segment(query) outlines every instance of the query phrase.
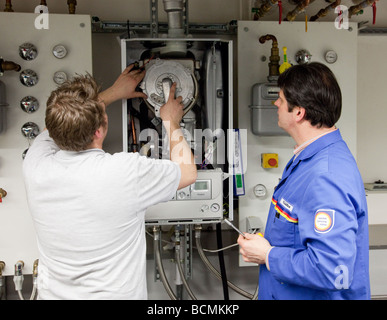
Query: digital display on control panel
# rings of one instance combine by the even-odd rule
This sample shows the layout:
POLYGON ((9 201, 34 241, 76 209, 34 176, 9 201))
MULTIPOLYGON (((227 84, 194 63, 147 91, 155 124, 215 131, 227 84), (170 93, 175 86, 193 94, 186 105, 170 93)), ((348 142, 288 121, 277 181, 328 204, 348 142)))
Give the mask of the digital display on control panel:
POLYGON ((197 181, 196 183, 195 181, 194 190, 200 191, 198 190, 208 190, 208 182, 206 181, 197 181))

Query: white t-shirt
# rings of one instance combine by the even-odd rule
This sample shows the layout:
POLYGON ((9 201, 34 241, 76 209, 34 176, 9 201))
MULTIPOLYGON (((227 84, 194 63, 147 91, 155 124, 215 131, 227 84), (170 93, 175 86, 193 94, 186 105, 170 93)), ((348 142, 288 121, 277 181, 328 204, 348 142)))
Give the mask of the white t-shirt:
POLYGON ((49 136, 48 131, 44 131, 37 137, 27 153, 23 166, 26 190, 30 210, 35 226, 39 251, 39 278, 38 285, 39 299, 147 299, 146 278, 146 248, 144 214, 147 208, 157 203, 170 200, 176 192, 181 175, 179 166, 171 161, 150 159, 135 153, 118 153, 111 155, 100 149, 92 149, 80 152, 72 152, 60 150, 49 136))

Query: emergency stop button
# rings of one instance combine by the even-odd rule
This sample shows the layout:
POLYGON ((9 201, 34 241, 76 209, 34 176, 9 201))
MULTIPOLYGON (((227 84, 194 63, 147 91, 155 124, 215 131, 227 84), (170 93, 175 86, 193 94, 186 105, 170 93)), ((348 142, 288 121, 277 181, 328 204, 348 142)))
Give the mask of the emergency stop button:
POLYGON ((277 168, 278 166, 278 154, 272 153, 262 153, 261 156, 261 166, 264 168, 277 168))

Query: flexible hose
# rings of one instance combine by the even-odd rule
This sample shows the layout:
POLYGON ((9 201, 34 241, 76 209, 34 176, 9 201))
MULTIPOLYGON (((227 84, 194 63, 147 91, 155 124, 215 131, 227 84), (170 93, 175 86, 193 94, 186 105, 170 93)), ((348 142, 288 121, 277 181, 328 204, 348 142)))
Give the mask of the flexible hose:
POLYGON ((191 289, 185 278, 185 277, 180 261, 180 255, 179 250, 176 249, 175 252, 175 257, 176 263, 178 267, 178 270, 180 274, 181 278, 182 281, 184 286, 192 300, 197 300, 197 299, 191 289))
POLYGON ((30 300, 35 300, 35 298, 37 291, 37 287, 34 283, 32 291, 30 298, 30 300))
POLYGON ((166 276, 164 270, 161 257, 159 245, 159 237, 160 237, 159 233, 159 229, 155 228, 153 229, 154 233, 154 246, 156 263, 161 280, 171 300, 177 300, 177 298, 170 286, 166 276))
MULTIPOLYGON (((211 263, 207 258, 205 254, 201 245, 200 236, 200 230, 195 230, 196 247, 202 260, 209 270, 220 280, 221 280, 221 276, 219 272, 215 269, 211 263)), ((233 290, 239 294, 249 299, 253 299, 254 296, 251 294, 238 287, 231 282, 227 281, 228 286, 233 290)))
POLYGON ((257 300, 258 299, 259 285, 260 284, 258 284, 255 292, 253 296, 252 300, 257 300))
POLYGON ((20 300, 24 300, 24 298, 21 290, 17 290, 18 295, 20 300))

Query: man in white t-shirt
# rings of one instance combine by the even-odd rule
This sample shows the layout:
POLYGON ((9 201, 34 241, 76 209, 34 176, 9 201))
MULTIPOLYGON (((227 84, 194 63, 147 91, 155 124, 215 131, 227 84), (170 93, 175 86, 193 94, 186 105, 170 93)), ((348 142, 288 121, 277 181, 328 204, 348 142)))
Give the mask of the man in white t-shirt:
POLYGON ((146 278, 146 249, 144 216, 147 208, 157 203, 170 200, 178 189, 194 183, 197 174, 192 153, 180 130, 180 123, 183 113, 180 97, 174 98, 176 86, 172 85, 168 102, 161 108, 160 113, 164 125, 170 129, 170 139, 171 161, 146 158, 136 153, 124 153, 108 154, 101 149, 109 126, 105 107, 116 100, 147 96, 134 90, 144 77, 144 71, 134 70, 129 65, 111 87, 101 93, 92 76, 78 76, 53 91, 47 102, 46 119, 46 130, 37 137, 30 148, 24 161, 23 169, 29 206, 36 230, 39 253, 39 299, 147 299, 146 278), (173 148, 178 145, 179 152, 173 152, 173 148), (180 161, 184 153, 185 161, 180 161))

